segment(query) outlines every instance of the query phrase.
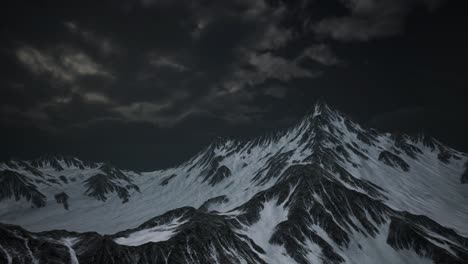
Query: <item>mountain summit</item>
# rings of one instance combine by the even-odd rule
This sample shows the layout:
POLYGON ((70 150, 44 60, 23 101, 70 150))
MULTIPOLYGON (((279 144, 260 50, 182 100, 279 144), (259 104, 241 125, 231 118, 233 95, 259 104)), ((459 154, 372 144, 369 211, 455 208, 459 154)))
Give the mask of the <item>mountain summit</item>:
POLYGON ((177 167, 159 171, 139 173, 122 170, 104 163, 85 162, 75 158, 51 157, 34 161, 10 161, 0 164, 0 223, 0 263, 239 263, 468 263, 468 213, 467 156, 430 137, 383 133, 362 127, 322 102, 317 102, 312 111, 290 128, 246 141, 219 138, 191 159, 177 167))

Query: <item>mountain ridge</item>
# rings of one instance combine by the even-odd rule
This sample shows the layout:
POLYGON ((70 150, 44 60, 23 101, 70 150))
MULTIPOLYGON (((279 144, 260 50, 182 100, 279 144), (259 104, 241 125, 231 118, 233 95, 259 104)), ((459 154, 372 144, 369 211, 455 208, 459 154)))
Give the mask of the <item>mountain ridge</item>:
POLYGON ((364 263, 468 263, 468 207, 468 185, 464 184, 468 156, 449 147, 430 137, 383 133, 362 127, 320 101, 310 113, 290 128, 263 135, 252 140, 217 139, 193 157, 176 167, 150 172, 137 173, 120 169, 103 163, 89 163, 86 167, 76 159, 37 163, 0 163, 0 174, 16 173, 44 197, 42 205, 31 208, 26 195, 14 200, 15 188, 8 189, 1 185, 0 210, 0 231, 12 241, 0 240, 0 259, 14 259, 21 263, 55 254, 64 262, 79 263, 364 263), (19 245, 17 241, 35 241, 28 248, 19 245), (49 251, 34 247, 35 243, 44 243, 49 251), (35 233, 8 224, 19 224, 35 233), (26 259, 13 253, 22 252, 26 259))
MULTIPOLYGON (((409 133, 393 132, 395 133, 384 132, 372 127, 359 124, 350 116, 337 109, 331 107, 326 103, 324 99, 318 99, 308 111, 301 117, 297 119, 288 127, 272 130, 249 138, 241 139, 229 136, 217 136, 203 148, 197 152, 191 157, 184 161, 180 162, 181 165, 193 159, 208 148, 222 144, 229 141, 240 143, 246 143, 252 141, 259 141, 260 139, 276 137, 279 135, 286 133, 293 127, 299 126, 302 123, 316 114, 317 108, 323 108, 336 113, 355 125, 358 124, 362 129, 371 131, 378 134, 396 135, 407 138, 411 138, 412 140, 425 142, 425 144, 437 146, 440 145, 446 148, 454 150, 462 154, 463 152, 451 147, 438 139, 431 136, 423 132, 409 133)), ((116 167, 121 167, 106 160, 93 160, 84 158, 74 155, 55 153, 49 153, 33 158, 27 159, 11 158, 0 160, 0 163, 7 164, 13 162, 26 162, 39 164, 44 161, 55 162, 54 160, 71 162, 74 160, 90 166, 98 164, 107 164, 116 167)), ((145 172, 166 170, 177 166, 178 165, 154 170, 143 171, 126 168, 120 168, 124 171, 145 172)))

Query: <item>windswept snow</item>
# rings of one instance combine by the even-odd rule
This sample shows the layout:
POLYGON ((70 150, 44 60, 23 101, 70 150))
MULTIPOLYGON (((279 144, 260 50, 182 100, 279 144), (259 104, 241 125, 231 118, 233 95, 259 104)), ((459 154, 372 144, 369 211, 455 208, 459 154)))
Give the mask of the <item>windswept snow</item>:
POLYGON ((349 247, 340 251, 341 255, 346 261, 346 263, 367 264, 381 263, 382 264, 428 264, 432 263, 432 259, 421 257, 413 251, 407 250, 396 250, 386 243, 388 235, 389 223, 388 223, 380 227, 377 237, 371 237, 358 232, 354 233, 349 247))
POLYGON ((62 241, 64 245, 68 247, 70 255, 71 260, 71 264, 79 264, 75 250, 74 251, 73 246, 78 240, 78 239, 70 237, 68 238, 63 238, 62 241))
MULTIPOLYGON (((323 223, 310 220, 301 223, 301 229, 288 229, 285 235, 305 235, 303 240, 292 241, 305 250, 298 253, 306 262, 321 263, 327 250, 325 244, 347 263, 417 263, 430 263, 431 259, 422 257, 411 250, 396 250, 388 244, 390 216, 378 223, 367 217, 375 229, 375 236, 354 230, 346 224, 362 227, 359 222, 369 214, 364 203, 356 205, 364 211, 359 221, 354 214, 350 216, 352 223, 341 222, 341 211, 349 211, 347 198, 340 200, 332 200, 335 185, 349 191, 351 197, 365 197, 396 214, 403 212, 427 217, 443 227, 452 229, 459 235, 468 237, 468 185, 460 182, 468 160, 468 155, 456 151, 434 140, 428 143, 406 135, 393 135, 365 129, 324 105, 316 105, 314 113, 310 114, 291 128, 244 142, 230 139, 217 140, 193 158, 177 167, 164 170, 140 173, 119 170, 101 163, 89 164, 75 159, 35 162, 0 163, 0 172, 13 171, 10 175, 21 174, 17 189, 33 190, 37 197, 44 197, 45 206, 32 208, 27 194, 13 194, 15 188, 3 190, 0 203, 0 222, 20 225, 31 231, 45 231, 55 229, 65 229, 79 232, 94 231, 104 235, 135 228, 114 240, 117 244, 135 247, 148 243, 164 242, 176 236, 180 227, 188 221, 175 218, 169 222, 143 229, 136 228, 150 219, 181 207, 194 207, 189 210, 234 221, 244 213, 242 206, 251 201, 260 193, 272 189, 284 194, 287 185, 280 186, 287 176, 286 171, 295 166, 310 166, 317 169, 305 175, 312 181, 296 181, 307 184, 300 196, 311 196, 304 206, 306 215, 312 207, 310 200, 314 201, 315 209, 330 217, 324 219, 336 227, 332 232, 323 223), (332 233, 340 228, 351 239, 343 238, 344 243, 336 244, 338 234, 332 233), (62 193, 66 194, 68 209, 54 197, 62 193), (328 186, 316 186, 315 177, 326 177, 328 186), (92 189, 94 196, 90 194, 89 179, 97 175, 96 182, 92 189), (117 173, 114 177, 102 173, 117 173), (306 238, 305 233, 313 233, 306 238)), ((266 263, 295 263, 291 248, 284 244, 269 243, 273 235, 283 221, 294 222, 288 217, 293 208, 286 197, 275 194, 274 198, 258 202, 258 219, 249 225, 244 222, 235 227, 235 234, 249 245, 266 263), (263 249, 264 253, 258 251, 251 241, 263 249)), ((461 240, 447 239, 436 232, 421 228, 427 242, 446 252, 456 253, 448 244, 453 243, 462 248, 461 240)), ((213 262, 221 262, 221 250, 229 255, 233 249, 223 245, 219 247, 208 245, 213 262)), ((69 248, 73 263, 79 263, 73 245, 77 242, 72 237, 60 241, 69 248)), ((192 262, 190 254, 183 257, 192 262)), ((299 184, 287 193, 292 194, 299 184)), ((6 253, 6 259, 10 262, 11 256, 6 253)))
POLYGON ((140 230, 132 233, 125 237, 120 237, 115 239, 114 241, 119 244, 123 245, 132 246, 138 246, 150 242, 154 242, 165 241, 169 239, 176 234, 177 228, 186 222, 180 221, 180 218, 177 218, 166 224, 160 225, 147 229, 140 230))
POLYGON ((288 219, 288 210, 284 206, 284 204, 277 204, 277 199, 273 199, 264 203, 262 211, 261 210, 259 220, 250 226, 246 226, 238 232, 248 236, 259 246, 265 251, 263 258, 268 263, 294 263, 295 261, 291 259, 289 255, 287 255, 283 247, 269 242, 278 224, 288 219))

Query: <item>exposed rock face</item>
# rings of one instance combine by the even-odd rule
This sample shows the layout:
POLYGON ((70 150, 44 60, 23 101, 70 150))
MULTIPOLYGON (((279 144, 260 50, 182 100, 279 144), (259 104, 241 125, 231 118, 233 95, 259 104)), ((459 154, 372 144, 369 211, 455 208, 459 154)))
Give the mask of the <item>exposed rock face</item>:
MULTIPOLYGON (((228 215, 204 212, 191 207, 185 207, 173 210, 147 221, 138 227, 120 232, 110 236, 102 236, 95 233, 75 233, 63 231, 55 231, 32 234, 16 226, 2 225, 0 229, 6 239, 2 239, 2 246, 5 250, 4 259, 12 258, 23 264, 31 261, 30 255, 37 259, 44 258, 51 253, 60 262, 66 262, 75 257, 80 263, 256 263, 268 263, 263 256, 267 253, 261 246, 262 242, 257 238, 250 238, 248 230, 257 223, 265 221, 263 213, 268 203, 287 211, 285 220, 278 223, 266 242, 283 247, 291 258, 298 263, 310 263, 308 243, 314 243, 320 250, 318 257, 325 263, 345 263, 345 258, 341 249, 351 245, 353 234, 360 233, 374 239, 389 224, 386 242, 396 250, 412 250, 422 257, 429 258, 435 263, 466 263, 468 259, 468 239, 459 235, 452 230, 441 226, 427 217, 393 210, 383 203, 384 197, 379 193, 379 189, 359 179, 352 179, 347 183, 362 187, 357 190, 346 188, 347 184, 327 173, 320 166, 310 165, 297 165, 289 168, 281 175, 278 184, 258 193, 250 200, 234 210, 242 213, 235 215, 228 215), (14 251, 28 253, 23 257, 9 254, 14 251), (44 244, 42 249, 36 249, 36 245, 44 244)), ((225 197, 216 197, 216 201, 225 197)))
POLYGON ((379 160, 384 162, 386 164, 393 167, 399 167, 404 171, 409 171, 410 167, 405 161, 398 156, 388 151, 382 151, 378 158, 379 160))
POLYGON ((466 163, 465 164, 465 169, 462 175, 461 179, 461 183, 465 184, 468 183, 468 162, 466 163))
POLYGON ((170 180, 177 176, 176 174, 173 174, 163 179, 160 184, 162 186, 164 186, 168 184, 170 180))
MULTIPOLYGON (((0 187, 0 200, 13 197, 17 200, 24 198, 36 207, 42 207, 46 205, 46 196, 40 192, 36 183, 49 186, 64 185, 70 184, 69 180, 66 176, 62 175, 54 177, 48 173, 40 171, 43 169, 50 170, 50 167, 57 172, 63 172, 65 166, 69 166, 70 170, 84 170, 84 165, 89 165, 88 169, 95 172, 82 182, 86 189, 85 194, 98 200, 105 201, 110 193, 116 193, 123 202, 127 202, 130 196, 130 191, 134 191, 138 192, 139 188, 127 174, 119 169, 105 164, 99 165, 92 163, 87 163, 74 158, 63 159, 55 158, 46 159, 42 158, 31 162, 19 161, 11 161, 3 164, 4 170, 0 170, 2 187, 0 187), (34 182, 28 173, 34 176, 34 182)), ((68 210, 68 196, 63 191, 59 194, 54 194, 56 201, 64 204, 64 208, 68 210)), ((76 178, 71 178, 70 181, 76 181, 76 178)))
POLYGON ((71 256, 69 248, 59 241, 40 236, 30 233, 23 229, 17 226, 0 224, 0 263, 71 263, 71 256))
POLYGON ((44 168, 51 167, 57 171, 61 171, 67 168, 74 167, 80 169, 90 168, 94 168, 98 166, 98 164, 89 161, 85 161, 78 159, 74 157, 66 156, 57 156, 47 155, 31 161, 29 162, 32 167, 37 168, 44 168))
POLYGON ((25 176, 14 171, 9 170, 0 171, 0 201, 4 199, 14 198, 17 201, 23 198, 30 202, 33 206, 38 207, 42 207, 46 205, 45 197, 42 193, 38 191, 35 185, 25 176))
POLYGON ((407 213, 395 214, 392 218, 389 230, 389 235, 387 239, 387 243, 397 250, 413 250, 417 253, 425 257, 431 258, 434 263, 467 263, 468 259, 468 239, 457 235, 453 230, 442 227, 433 221, 426 217, 413 215, 407 213))
POLYGON ((427 136, 390 135, 362 127, 322 103, 318 103, 313 111, 291 128, 246 141, 218 139, 191 159, 175 168, 141 174, 122 170, 107 164, 83 162, 74 158, 49 158, 32 161, 11 161, 0 164, 0 222, 19 223, 22 227, 0 223, 0 262, 13 263, 123 263, 364 263, 468 263, 468 206, 467 168, 468 155, 456 151, 427 136))
POLYGON ((133 183, 133 182, 125 173, 118 169, 111 167, 107 165, 103 165, 99 168, 102 172, 90 177, 84 181, 84 186, 87 187, 86 195, 90 196, 102 201, 106 201, 109 193, 115 192, 122 201, 124 203, 128 202, 130 195, 129 190, 139 191, 139 187, 133 183))
POLYGON ((227 196, 223 195, 219 196, 212 198, 209 199, 200 206, 199 210, 203 212, 208 212, 210 211, 210 207, 213 207, 213 205, 230 202, 229 201, 229 199, 227 196))
MULTIPOLYGON (((209 175, 212 177, 209 177, 209 183, 210 184, 214 186, 216 183, 220 182, 226 178, 229 178, 227 177, 231 176, 231 171, 226 166, 222 165, 223 166, 218 167, 212 175, 209 175)), ((207 180, 208 178, 204 178, 207 180)))
POLYGON ((68 210, 69 206, 68 201, 69 196, 64 192, 60 192, 62 193, 59 193, 54 196, 56 200, 57 203, 62 204, 63 204, 64 208, 64 209, 68 210))

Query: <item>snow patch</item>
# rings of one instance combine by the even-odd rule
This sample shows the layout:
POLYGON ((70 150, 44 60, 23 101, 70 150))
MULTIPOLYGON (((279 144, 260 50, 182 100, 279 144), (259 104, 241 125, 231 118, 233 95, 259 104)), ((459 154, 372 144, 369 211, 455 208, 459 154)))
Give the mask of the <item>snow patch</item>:
POLYGON ((80 239, 76 238, 71 237, 67 238, 62 238, 61 240, 64 245, 68 247, 70 255, 71 260, 71 264, 79 264, 79 263, 75 250, 71 247, 80 239))
POLYGON ((150 242, 154 242, 165 241, 169 239, 176 234, 177 228, 181 225, 187 221, 180 222, 180 217, 170 222, 169 223, 157 226, 147 229, 137 231, 130 234, 126 237, 122 237, 114 239, 115 242, 122 245, 131 246, 138 246, 150 242))
POLYGON ((277 199, 273 199, 263 203, 263 208, 260 214, 259 220, 250 226, 246 226, 241 230, 239 232, 249 237, 259 246, 265 251, 265 255, 260 256, 268 263, 296 263, 285 251, 284 247, 272 244, 269 241, 274 233, 277 225, 282 222, 288 220, 288 212, 287 208, 284 208, 284 203, 277 205, 277 199))

